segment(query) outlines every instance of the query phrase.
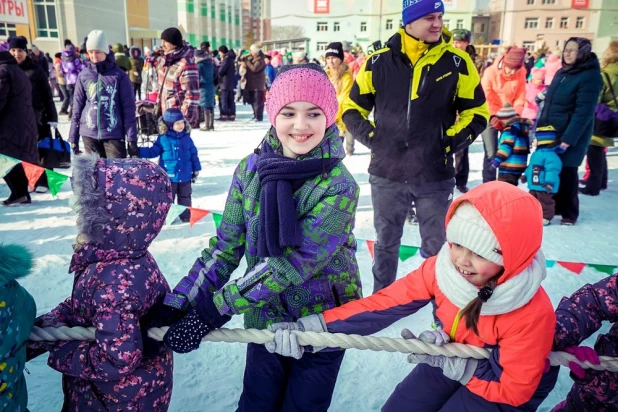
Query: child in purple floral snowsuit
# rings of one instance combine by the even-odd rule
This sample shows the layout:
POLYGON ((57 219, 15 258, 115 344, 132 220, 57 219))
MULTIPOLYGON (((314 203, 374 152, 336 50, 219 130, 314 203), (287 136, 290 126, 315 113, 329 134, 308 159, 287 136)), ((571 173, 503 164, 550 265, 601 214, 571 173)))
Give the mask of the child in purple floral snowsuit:
MULTIPOLYGON (((599 335, 594 346, 597 355, 614 357, 618 356, 618 308, 617 273, 598 282, 593 285, 587 284, 574 293, 571 297, 562 299, 556 311, 557 320, 554 341, 554 350, 565 350, 576 355, 581 360, 580 355, 583 349, 592 350, 584 347, 574 348, 600 328, 603 321, 608 321, 614 323, 608 333, 599 335)), ((551 412, 590 411, 601 412, 618 410, 618 373, 606 371, 584 370, 576 367, 572 367, 571 377, 574 383, 566 399, 555 407, 551 412)), ((598 357, 596 362, 589 358, 592 363, 598 363, 598 357)))
MULTIPOLYGON (((95 341, 63 341, 42 344, 49 352, 48 365, 63 374, 64 410, 79 411, 167 411, 171 397, 173 373, 173 358, 171 350, 147 337, 148 319, 153 319, 161 301, 170 289, 154 258, 148 251, 148 247, 161 230, 171 204, 171 184, 164 171, 154 163, 139 159, 99 159, 94 155, 75 157, 72 184, 76 200, 78 235, 69 271, 74 273, 74 283, 71 295, 50 312, 38 318, 35 324, 40 327, 68 325, 73 326, 96 327, 95 341)), ((31 354, 36 351, 36 344, 31 344, 31 354)))

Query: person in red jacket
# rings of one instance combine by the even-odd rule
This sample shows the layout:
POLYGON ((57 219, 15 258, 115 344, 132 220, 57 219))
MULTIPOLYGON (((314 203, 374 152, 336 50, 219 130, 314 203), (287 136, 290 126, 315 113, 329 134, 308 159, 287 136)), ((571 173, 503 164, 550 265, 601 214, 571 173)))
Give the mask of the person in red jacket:
MULTIPOLYGON (((558 367, 546 368, 546 361, 552 347, 556 319, 550 299, 540 284, 546 276, 545 257, 540 249, 543 230, 541 205, 532 196, 507 183, 496 181, 476 187, 454 201, 447 214, 447 240, 437 256, 429 258, 417 269, 376 294, 315 315, 304 317, 295 322, 273 324, 269 328, 275 332, 275 341, 267 344, 267 349, 280 354, 300 358, 305 348, 299 345, 294 330, 367 335, 372 334, 417 311, 434 299, 437 305, 436 315, 445 328, 422 332, 418 338, 426 343, 441 344, 455 342, 491 349, 491 357, 486 360, 479 360, 426 355, 409 355, 408 362, 419 363, 397 387, 381 411, 413 410, 418 411, 475 411, 536 410, 553 388, 558 376, 558 367)), ((401 335, 407 339, 416 337, 405 328, 401 335)))

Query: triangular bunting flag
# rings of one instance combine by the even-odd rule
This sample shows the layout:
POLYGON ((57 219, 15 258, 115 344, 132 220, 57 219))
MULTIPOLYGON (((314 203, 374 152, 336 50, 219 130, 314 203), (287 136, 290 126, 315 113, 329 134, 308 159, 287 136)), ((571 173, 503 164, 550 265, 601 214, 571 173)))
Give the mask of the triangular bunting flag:
POLYGON ((218 229, 221 224, 222 219, 223 215, 218 213, 212 213, 212 215, 215 225, 216 228, 218 229))
POLYGON ((28 184, 31 190, 34 190, 36 183, 40 177, 45 171, 45 168, 31 164, 26 162, 22 162, 23 167, 25 173, 28 180, 28 184))
POLYGON ((587 265, 591 267, 598 271, 606 274, 611 275, 615 273, 617 268, 616 266, 609 265, 593 264, 589 264, 587 265))
POLYGON ((57 173, 51 170, 45 169, 45 172, 47 176, 48 184, 49 189, 52 196, 56 196, 64 182, 68 180, 69 176, 63 174, 57 173))
POLYGON ((366 240, 366 243, 370 254, 372 258, 372 261, 374 258, 374 249, 375 241, 370 240, 366 240))
POLYGON ((546 267, 548 268, 552 268, 556 263, 556 261, 555 260, 551 260, 547 259, 546 262, 546 267))
POLYGON ((7 174, 11 171, 13 167, 14 167, 21 162, 20 161, 16 159, 3 155, 0 154, 0 178, 4 177, 7 174))
POLYGON ((416 254, 420 248, 416 247, 404 245, 400 246, 399 254, 399 258, 403 261, 405 261, 416 254))
POLYGON ((586 265, 585 263, 571 262, 567 262, 557 261, 558 264, 563 267, 572 272, 577 274, 578 276, 582 272, 586 265))
POLYGON ((203 218, 210 213, 210 211, 201 209, 193 208, 189 207, 190 211, 190 225, 191 227, 197 222, 203 218))
POLYGON ((186 209, 186 207, 181 205, 173 204, 172 203, 170 210, 169 210, 167 215, 165 224, 167 225, 171 225, 186 209))

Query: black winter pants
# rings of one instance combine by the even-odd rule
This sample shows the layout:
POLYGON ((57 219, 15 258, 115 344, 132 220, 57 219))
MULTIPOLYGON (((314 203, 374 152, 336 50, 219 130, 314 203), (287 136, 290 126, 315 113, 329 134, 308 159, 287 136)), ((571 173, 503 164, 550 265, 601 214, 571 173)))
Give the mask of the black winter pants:
POLYGON ((330 404, 340 367, 344 357, 344 351, 338 351, 311 353, 305 353, 300 360, 269 353, 262 345, 250 343, 247 347, 246 363, 243 381, 243 390, 238 405, 237 412, 273 412, 277 411, 294 412, 326 412, 330 404))
POLYGON ((491 168, 491 163, 494 158, 497 151, 498 145, 498 130, 492 127, 488 126, 482 134, 483 143, 485 155, 483 163, 482 177, 483 183, 496 180, 496 169, 491 168))
MULTIPOLYGON (((179 205, 190 207, 192 204, 191 200, 192 190, 192 181, 186 182, 172 182, 172 194, 173 198, 172 201, 179 205)), ((190 210, 186 209, 179 217, 184 221, 188 221, 190 217, 190 210)))
POLYGON ((132 83, 134 91, 134 99, 137 98, 137 100, 141 100, 141 83, 132 83))
POLYGON ((604 147, 599 146, 589 145, 587 153, 587 159, 590 170, 590 173, 586 182, 585 192, 590 195, 598 195, 601 189, 607 188, 608 171, 607 168, 607 161, 604 147))
POLYGON ((437 254, 446 240, 445 217, 453 198, 454 179, 418 184, 403 183, 376 176, 371 174, 369 179, 374 216, 374 223, 377 235, 377 241, 374 247, 374 261, 372 270, 374 279, 374 293, 388 286, 395 281, 398 267, 399 251, 404 226, 411 204, 415 204, 421 238, 421 255, 426 258, 437 254))
POLYGON ((263 91, 250 91, 251 95, 251 100, 253 111, 254 116, 257 121, 262 121, 263 119, 265 92, 263 91))
POLYGON ((97 153, 102 158, 126 158, 127 156, 125 140, 110 139, 100 140, 84 136, 82 138, 84 142, 84 148, 87 153, 97 153))
POLYGON ((234 98, 234 90, 220 90, 220 113, 222 117, 235 117, 236 113, 236 110, 234 98))
POLYGON ((4 179, 11 192, 9 198, 12 199, 16 199, 28 195, 28 181, 21 163, 11 169, 9 173, 4 176, 4 179))
POLYGON ((469 155, 468 146, 466 148, 460 151, 455 153, 455 169, 456 173, 455 178, 455 183, 457 187, 466 186, 468 181, 469 171, 469 155))
POLYGON ((563 166, 559 176, 560 180, 560 184, 558 192, 555 194, 554 199, 556 203, 556 215, 561 215, 563 218, 572 220, 573 222, 577 221, 579 214, 579 204, 578 191, 579 187, 578 176, 578 167, 567 167, 563 166))
POLYGON ((70 85, 68 84, 64 87, 66 87, 66 93, 64 94, 64 98, 63 103, 61 107, 61 112, 67 112, 70 106, 71 107, 72 107, 74 88, 75 90, 75 85, 70 85))

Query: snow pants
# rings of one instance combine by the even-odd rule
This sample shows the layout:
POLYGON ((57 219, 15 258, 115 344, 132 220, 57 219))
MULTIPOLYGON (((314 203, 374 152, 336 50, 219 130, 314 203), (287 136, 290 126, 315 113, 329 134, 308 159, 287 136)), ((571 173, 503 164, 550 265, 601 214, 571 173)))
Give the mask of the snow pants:
POLYGON ((490 126, 488 126, 484 132, 483 130, 482 137, 485 155, 483 163, 482 177, 483 183, 496 180, 496 171, 491 167, 491 163, 494 158, 498 148, 498 130, 490 126))
POLYGON ((236 108, 234 98, 234 90, 220 90, 220 112, 221 118, 229 120, 231 119, 235 119, 236 112, 236 108))
POLYGON ((544 374, 532 398, 524 404, 516 407, 507 404, 490 402, 480 396, 473 393, 463 385, 444 376, 442 369, 437 367, 432 367, 426 364, 419 364, 412 371, 395 389, 383 407, 381 412, 395 412, 411 410, 418 412, 430 411, 453 412, 479 412, 536 411, 539 406, 549 394, 557 382, 559 367, 552 367, 548 372, 544 374))
MULTIPOLYGON (((179 205, 190 207, 192 204, 191 200, 192 190, 192 181, 186 182, 172 182, 172 201, 179 205)), ((179 216, 181 220, 186 221, 190 220, 190 210, 186 209, 179 216)))
POLYGON ((399 250, 404 227, 412 202, 415 206, 421 238, 421 255, 425 258, 436 255, 446 240, 445 217, 453 198, 454 179, 418 184, 403 183, 376 176, 370 174, 371 195, 374 212, 374 223, 377 235, 377 241, 374 247, 374 261, 372 269, 374 278, 373 294, 395 282, 399 258, 399 250))
POLYGON ((243 381, 243 390, 238 405, 237 412, 275 412, 279 411, 290 412, 302 411, 313 412, 326 412, 329 407, 340 367, 344 357, 344 351, 335 351, 319 353, 305 353, 300 360, 269 353, 264 346, 250 343, 247 347, 246 365, 243 381))
POLYGON ((538 200, 541 205, 543 212, 543 218, 551 221, 555 215, 555 202, 553 196, 553 194, 539 191, 534 191, 532 190, 528 192, 538 200))

